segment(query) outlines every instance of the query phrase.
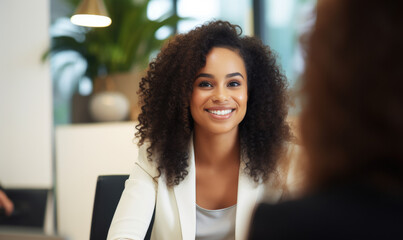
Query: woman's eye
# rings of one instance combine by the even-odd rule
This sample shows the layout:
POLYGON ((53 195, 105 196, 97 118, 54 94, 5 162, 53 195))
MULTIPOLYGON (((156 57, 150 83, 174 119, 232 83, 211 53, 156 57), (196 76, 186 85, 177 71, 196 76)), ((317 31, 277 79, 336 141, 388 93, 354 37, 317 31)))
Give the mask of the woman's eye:
POLYGON ((199 83, 198 86, 201 87, 212 87, 212 86, 209 82, 205 81, 203 81, 199 83))
POLYGON ((228 83, 228 86, 231 87, 236 87, 242 85, 237 81, 232 81, 228 83))

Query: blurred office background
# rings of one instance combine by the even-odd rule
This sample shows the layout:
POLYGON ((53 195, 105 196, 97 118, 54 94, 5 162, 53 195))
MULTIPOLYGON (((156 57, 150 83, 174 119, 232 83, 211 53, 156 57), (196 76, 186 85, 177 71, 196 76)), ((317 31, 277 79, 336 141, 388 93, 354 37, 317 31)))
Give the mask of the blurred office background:
MULTIPOLYGON (((72 52, 42 61, 41 57, 51 44, 51 38, 69 31, 83 31, 82 28, 71 24, 69 20, 74 11, 74 6, 70 5, 68 0, 0 0, 0 72, 2 76, 0 80, 0 181, 5 189, 47 189, 49 193, 45 218, 42 231, 50 234, 57 233, 75 240, 88 239, 96 177, 101 174, 128 174, 137 154, 136 145, 132 143, 135 118, 128 117, 119 122, 105 122, 101 123, 73 116, 72 107, 76 105, 88 104, 88 100, 93 92, 92 80, 81 76, 86 63, 80 56, 72 52), (56 67, 64 61, 71 62, 61 76, 54 77, 56 67)), ((148 19, 154 20, 167 13, 174 13, 187 19, 179 21, 175 28, 163 28, 156 32, 157 37, 163 39, 175 32, 183 33, 206 21, 217 19, 227 20, 242 27, 244 35, 254 35, 259 37, 277 53, 283 69, 289 80, 290 91, 298 87, 298 78, 304 66, 303 59, 303 52, 298 41, 301 35, 308 30, 311 23, 314 19, 312 13, 316 0, 176 0, 150 0, 147 10, 148 19)), ((296 114, 299 109, 293 108, 290 114, 296 114)), ((136 69, 141 73, 145 69, 136 69)))

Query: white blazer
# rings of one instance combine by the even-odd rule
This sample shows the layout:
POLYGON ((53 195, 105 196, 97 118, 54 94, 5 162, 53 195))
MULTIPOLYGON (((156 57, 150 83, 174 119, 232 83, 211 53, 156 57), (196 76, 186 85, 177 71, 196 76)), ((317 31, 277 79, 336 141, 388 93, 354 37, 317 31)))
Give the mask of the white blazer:
MULTIPOLYGON (((173 187, 168 187, 165 182, 164 178, 155 178, 158 174, 155 163, 147 160, 146 146, 140 147, 138 160, 135 164, 134 170, 127 181, 108 233, 108 240, 125 239, 131 239, 135 240, 144 239, 146 233, 155 207, 155 218, 151 236, 151 240, 176 240, 178 239, 189 240, 195 239, 196 227, 196 199, 195 162, 193 148, 193 142, 191 142, 189 149, 189 161, 188 174, 180 184, 173 187)), ((253 211, 258 202, 264 197, 267 203, 267 196, 270 196, 271 201, 276 202, 281 198, 282 193, 282 189, 271 187, 267 184, 257 184, 244 172, 245 164, 241 161, 237 198, 235 237, 236 240, 242 240, 247 238, 249 226, 253 211)))

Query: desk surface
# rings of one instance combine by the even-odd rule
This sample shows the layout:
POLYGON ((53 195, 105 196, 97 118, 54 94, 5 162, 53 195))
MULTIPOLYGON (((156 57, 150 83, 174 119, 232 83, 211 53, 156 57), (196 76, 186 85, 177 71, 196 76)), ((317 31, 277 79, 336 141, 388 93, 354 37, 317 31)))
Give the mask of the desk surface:
POLYGON ((42 230, 37 228, 21 227, 0 226, 0 240, 65 240, 65 238, 58 236, 49 235, 45 235, 42 230))

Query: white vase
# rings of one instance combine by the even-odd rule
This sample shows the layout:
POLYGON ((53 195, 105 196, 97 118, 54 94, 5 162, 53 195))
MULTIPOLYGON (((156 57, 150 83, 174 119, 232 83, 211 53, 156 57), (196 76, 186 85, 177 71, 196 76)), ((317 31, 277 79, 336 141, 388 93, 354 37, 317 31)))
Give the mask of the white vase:
POLYGON ((125 95, 119 92, 113 91, 105 91, 94 94, 91 98, 89 108, 91 115, 94 120, 102 122, 115 121, 121 121, 126 119, 129 113, 130 109, 130 104, 128 100, 125 95))

